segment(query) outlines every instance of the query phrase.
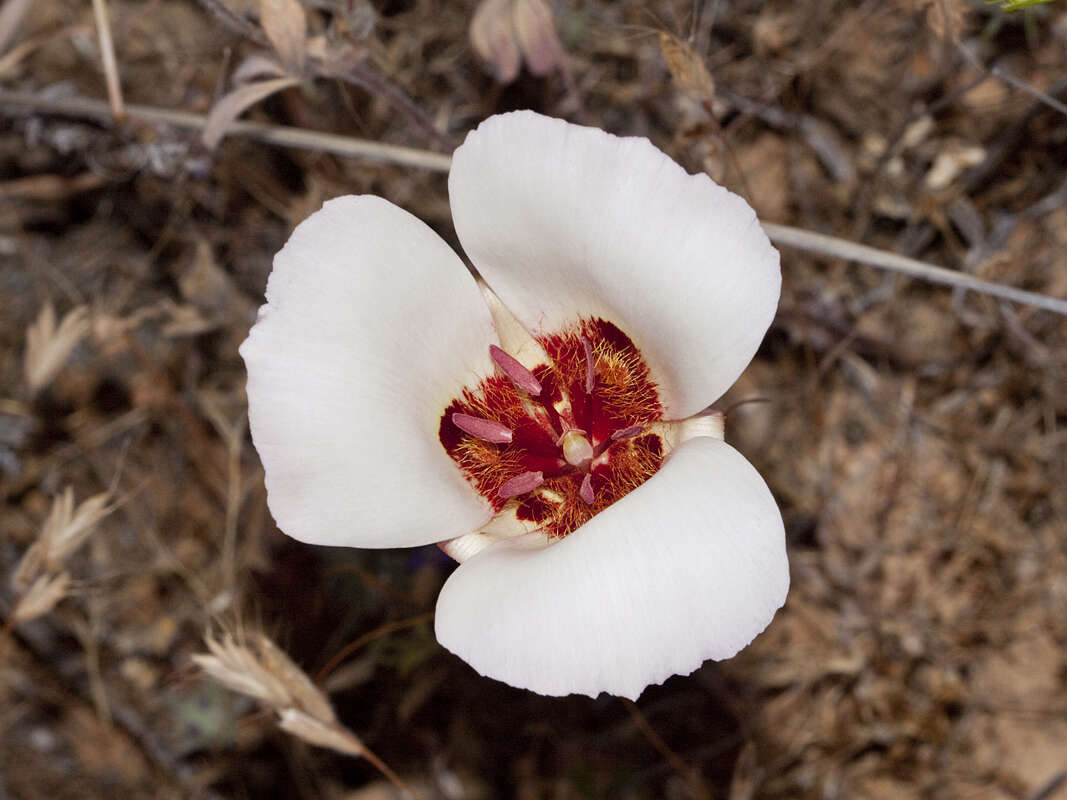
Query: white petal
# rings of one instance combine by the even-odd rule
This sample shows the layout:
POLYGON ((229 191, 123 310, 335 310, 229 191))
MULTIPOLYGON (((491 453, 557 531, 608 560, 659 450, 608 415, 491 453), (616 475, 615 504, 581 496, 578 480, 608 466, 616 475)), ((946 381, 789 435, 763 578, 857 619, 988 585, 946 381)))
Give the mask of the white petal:
POLYGON ((331 200, 299 226, 276 257, 267 288, 267 302, 241 351, 248 369, 249 414, 253 439, 265 467, 269 506, 282 531, 309 543, 366 547, 412 546, 466 533, 486 521, 492 510, 472 489, 439 443, 438 428, 443 411, 466 383, 493 370, 487 349, 494 340, 491 319, 474 280, 449 246, 416 217, 378 197, 347 197, 331 200))
POLYGON ((697 669, 705 660, 730 658, 761 632, 784 602, 789 582, 782 519, 771 493, 755 469, 730 444, 702 436, 681 444, 656 475, 566 538, 541 550, 513 548, 505 541, 460 564, 444 586, 437 605, 436 626, 439 641, 486 676, 547 695, 611 693, 635 699, 646 686, 697 669))
POLYGON ((725 392, 749 362, 774 315, 780 292, 779 261, 750 206, 703 174, 691 176, 644 138, 624 138, 524 111, 492 117, 480 125, 455 152, 448 184, 455 226, 466 253, 506 305, 534 332, 551 332, 581 316, 601 315, 627 332, 644 353, 661 390, 661 400, 671 418, 683 418, 702 410, 725 392))

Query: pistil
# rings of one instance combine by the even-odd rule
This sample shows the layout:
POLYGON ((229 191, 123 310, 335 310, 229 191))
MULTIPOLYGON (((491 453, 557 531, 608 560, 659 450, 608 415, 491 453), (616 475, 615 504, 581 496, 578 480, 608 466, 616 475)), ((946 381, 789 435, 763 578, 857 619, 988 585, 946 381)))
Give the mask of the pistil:
POLYGON ((579 430, 570 430, 563 436, 562 445, 564 459, 572 466, 579 467, 588 462, 594 456, 594 450, 588 439, 579 430))

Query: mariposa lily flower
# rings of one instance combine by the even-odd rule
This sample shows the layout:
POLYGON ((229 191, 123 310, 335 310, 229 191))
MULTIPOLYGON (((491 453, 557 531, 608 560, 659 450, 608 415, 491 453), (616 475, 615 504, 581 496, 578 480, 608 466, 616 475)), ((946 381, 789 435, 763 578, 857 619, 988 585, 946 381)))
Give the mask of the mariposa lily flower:
POLYGON ((276 258, 259 318, 244 345, 252 436, 265 468, 269 507, 282 531, 304 542, 373 548, 438 544, 460 563, 441 591, 436 614, 437 639, 482 674, 547 695, 608 693, 636 698, 646 686, 735 654, 765 628, 784 601, 789 581, 782 519, 767 485, 745 458, 723 440, 722 414, 705 411, 732 384, 751 359, 775 312, 780 290, 779 261, 748 204, 704 175, 690 175, 644 138, 621 138, 526 111, 494 116, 479 126, 454 153, 448 187, 456 232, 485 283, 478 283, 450 247, 417 218, 376 196, 338 197, 300 224, 276 258))

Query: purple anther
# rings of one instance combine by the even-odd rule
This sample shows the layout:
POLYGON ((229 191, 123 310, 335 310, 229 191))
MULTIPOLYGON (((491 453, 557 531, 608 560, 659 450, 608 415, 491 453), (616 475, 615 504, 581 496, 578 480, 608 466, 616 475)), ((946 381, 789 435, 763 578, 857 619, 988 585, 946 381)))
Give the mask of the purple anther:
POLYGON ((527 471, 504 482, 499 488, 497 493, 500 498, 508 499, 531 491, 544 483, 543 473, 539 471, 535 472, 531 471, 527 471))
POLYGON ((611 434, 610 438, 612 441, 616 441, 634 438, 645 431, 645 426, 639 425, 635 425, 623 429, 617 430, 611 434))
POLYGON ((541 394, 542 388, 541 384, 532 373, 516 359, 494 344, 490 346, 490 356, 494 362, 517 387, 535 397, 541 394))
POLYGON ((586 364, 586 369, 585 390, 587 394, 591 394, 594 386, 594 361, 591 343, 588 338, 583 336, 581 340, 583 346, 586 364))
POLYGON ((580 498, 588 505, 592 505, 595 499, 594 491, 593 491, 590 473, 586 473, 583 479, 580 490, 580 498))
POLYGON ((513 434, 511 429, 497 422, 457 412, 452 414, 451 420, 456 427, 480 440, 491 443, 503 444, 512 442, 513 434))

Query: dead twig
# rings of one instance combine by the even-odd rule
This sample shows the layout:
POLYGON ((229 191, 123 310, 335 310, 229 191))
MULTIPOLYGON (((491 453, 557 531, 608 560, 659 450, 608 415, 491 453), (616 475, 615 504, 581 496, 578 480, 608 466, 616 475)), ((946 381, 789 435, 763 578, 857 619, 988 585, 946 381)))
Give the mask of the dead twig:
POLYGON ((929 264, 918 260, 826 235, 771 223, 763 223, 764 230, 775 244, 809 251, 853 261, 915 277, 929 282, 955 287, 1025 304, 1067 316, 1067 300, 1039 294, 979 279, 964 273, 929 264))
POLYGON ((435 612, 431 611, 401 620, 387 622, 372 630, 358 637, 338 651, 315 675, 316 684, 321 685, 331 672, 350 655, 368 644, 393 632, 414 627, 433 618, 435 612))
POLYGON ((711 795, 699 772, 673 751, 651 725, 634 702, 625 698, 621 698, 636 726, 649 743, 691 787, 695 796, 701 800, 710 800, 711 795))
MULTIPOLYGON (((227 136, 241 136, 269 144, 345 156, 363 158, 368 160, 442 172, 447 172, 450 164, 450 155, 413 148, 291 127, 236 120, 227 129, 227 136)), ((62 115, 93 119, 109 125, 113 120, 108 103, 86 98, 47 98, 28 92, 17 92, 0 89, 0 112, 6 106, 62 115)), ((125 107, 127 119, 153 124, 163 124, 185 129, 201 131, 207 126, 208 117, 200 114, 131 104, 125 107)))
POLYGON ((124 106, 109 18, 106 4, 106 0, 93 0, 93 10, 98 35, 102 61, 111 111, 116 120, 122 120, 124 116, 124 106))

